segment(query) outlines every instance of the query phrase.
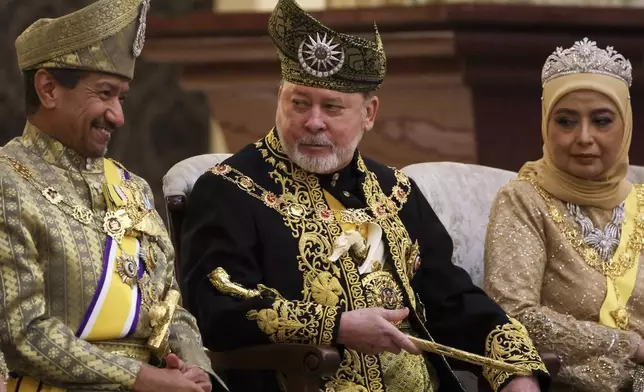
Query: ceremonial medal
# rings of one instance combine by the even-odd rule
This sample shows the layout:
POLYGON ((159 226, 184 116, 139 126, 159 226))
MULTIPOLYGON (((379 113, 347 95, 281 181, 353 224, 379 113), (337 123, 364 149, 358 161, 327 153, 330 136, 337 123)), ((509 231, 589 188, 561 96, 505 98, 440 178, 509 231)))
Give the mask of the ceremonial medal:
POLYGON ((126 254, 123 254, 116 259, 116 270, 123 282, 131 286, 137 281, 139 269, 138 262, 134 257, 126 254))
POLYGON ((144 308, 149 311, 153 305, 157 302, 158 298, 154 285, 148 273, 144 273, 143 277, 139 281, 139 285, 141 296, 141 303, 144 308))
POLYGON ((157 265, 156 256, 154 251, 151 245, 146 246, 142 246, 140 249, 140 257, 144 264, 148 273, 152 274, 155 270, 157 265))
POLYGON ((124 210, 120 209, 116 211, 108 211, 105 216, 104 221, 103 228, 106 233, 116 241, 120 243, 127 229, 129 229, 132 223, 127 213, 124 210))

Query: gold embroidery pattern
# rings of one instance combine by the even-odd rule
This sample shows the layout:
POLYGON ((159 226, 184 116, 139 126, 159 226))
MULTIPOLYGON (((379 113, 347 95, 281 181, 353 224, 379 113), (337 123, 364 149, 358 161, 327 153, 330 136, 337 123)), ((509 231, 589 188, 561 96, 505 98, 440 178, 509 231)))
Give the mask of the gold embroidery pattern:
POLYGON ((363 283, 367 296, 367 300, 370 307, 382 307, 386 309, 394 310, 402 307, 404 303, 404 299, 401 291, 398 285, 395 281, 391 273, 387 271, 377 271, 366 275, 363 279, 363 283))
MULTIPOLYGON (((407 270, 409 261, 413 256, 413 246, 409 234, 397 213, 384 213, 379 215, 376 222, 381 226, 388 240, 390 256, 406 291, 409 299, 414 310, 416 309, 415 295, 411 286, 409 278, 413 272, 407 270)), ((397 200, 401 204, 406 202, 409 193, 411 189, 410 181, 403 173, 393 169, 398 183, 393 189, 393 198, 387 198, 381 188, 376 175, 368 170, 361 157, 358 161, 358 169, 366 174, 366 179, 363 184, 363 191, 367 200, 367 204, 371 206, 373 210, 385 209, 387 211, 391 212, 397 208, 393 200, 397 200), (403 184, 408 190, 405 194, 398 185, 403 184)))
MULTIPOLYGON (((366 308, 367 303, 360 276, 353 259, 345 254, 337 263, 328 263, 327 258, 332 251, 332 241, 342 233, 342 228, 330 210, 316 176, 304 171, 292 163, 284 153, 274 130, 263 139, 257 142, 255 146, 267 163, 275 168, 268 174, 282 189, 279 199, 286 203, 297 203, 302 209, 302 217, 292 213, 282 214, 283 220, 295 238, 299 238, 298 268, 303 274, 303 302, 313 302, 321 304, 336 302, 338 307, 347 310, 366 308), (302 219, 306 213, 314 219, 302 219), (334 282, 344 285, 342 291, 334 282)), ((336 390, 345 390, 339 386, 347 386, 348 390, 368 390, 374 392, 383 392, 384 388, 378 356, 360 354, 351 350, 347 350, 344 360, 335 376, 327 380, 327 386, 337 386, 336 390)), ((406 194, 397 191, 390 199, 383 195, 377 200, 389 199, 388 207, 393 207, 397 213, 403 204, 399 199, 406 199, 406 194)), ((371 203, 368 208, 360 211, 371 211, 374 217, 380 215, 377 221, 397 218, 396 214, 378 214, 384 211, 371 203)), ((401 174, 401 183, 397 185, 402 189, 410 189, 409 180, 401 174)), ((273 196, 269 195, 262 200, 274 201, 273 196)), ((366 182, 373 181, 374 177, 366 176, 366 182)), ((366 188, 371 192, 375 187, 369 184, 366 188)), ((359 167, 364 168, 364 162, 359 167)), ((327 318, 330 322, 335 319, 327 318)))
MULTIPOLYGON (((548 213, 564 236, 581 256, 587 264, 609 279, 613 280, 624 275, 627 271, 633 267, 639 258, 644 246, 644 185, 634 184, 638 205, 636 228, 628 241, 626 251, 608 263, 603 261, 596 250, 587 245, 583 239, 577 226, 567 224, 564 215, 554 202, 551 196, 531 178, 523 176, 519 180, 525 180, 531 183, 537 192, 544 200, 548 209, 548 213)), ((628 329, 630 314, 625 308, 625 304, 621 304, 620 296, 616 285, 614 285, 616 298, 619 305, 618 309, 611 311, 611 315, 615 321, 618 328, 624 330, 628 329)))
POLYGON ((323 271, 311 282, 311 288, 312 296, 316 303, 327 306, 337 306, 341 296, 344 296, 344 290, 337 278, 333 276, 327 271, 323 271))
MULTIPOLYGON (((487 357, 509 363, 517 364, 529 371, 534 371, 539 370, 547 373, 545 366, 531 340, 525 327, 519 322, 513 318, 509 318, 510 322, 496 327, 487 337, 485 348, 485 353, 487 357)), ((505 382, 514 374, 486 366, 483 369, 483 374, 490 384, 493 390, 498 391, 505 382)))
POLYGON ((273 304, 272 308, 259 310, 252 310, 247 313, 247 319, 256 321, 260 329, 269 336, 272 342, 292 342, 319 345, 331 345, 337 312, 337 308, 319 305, 312 302, 307 303, 295 301, 276 300, 273 304))

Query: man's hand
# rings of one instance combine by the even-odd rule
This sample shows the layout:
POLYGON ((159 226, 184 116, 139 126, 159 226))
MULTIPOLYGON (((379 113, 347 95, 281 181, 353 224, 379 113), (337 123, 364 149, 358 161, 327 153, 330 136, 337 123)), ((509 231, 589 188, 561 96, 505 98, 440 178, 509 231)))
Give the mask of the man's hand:
POLYGON ((412 354, 420 354, 421 352, 411 341, 407 336, 392 325, 393 322, 398 322, 404 320, 409 314, 409 309, 387 310, 383 308, 369 308, 355 310, 343 313, 341 317, 339 330, 338 343, 342 344, 361 353, 370 354, 378 354, 386 351, 397 354, 402 349, 412 354))
POLYGON ((189 366, 187 370, 184 374, 185 377, 194 382, 201 388, 203 392, 212 392, 212 386, 209 375, 203 370, 197 366, 189 366))
POLYGON ((198 385, 189 379, 177 369, 159 369, 144 364, 140 369, 132 389, 136 392, 201 392, 204 390, 198 385))
POLYGON ((169 354, 166 358, 166 368, 179 370, 187 379, 197 384, 203 392, 212 392, 212 387, 209 376, 202 369, 197 366, 187 366, 184 361, 174 354, 169 354))
POLYGON ((540 392, 540 388, 537 380, 533 377, 526 376, 522 376, 514 379, 500 392, 540 392))

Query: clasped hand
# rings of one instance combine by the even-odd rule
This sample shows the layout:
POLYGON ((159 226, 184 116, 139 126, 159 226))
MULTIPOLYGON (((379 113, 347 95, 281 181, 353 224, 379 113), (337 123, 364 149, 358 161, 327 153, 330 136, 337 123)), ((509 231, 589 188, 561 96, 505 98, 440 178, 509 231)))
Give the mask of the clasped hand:
POLYGON ((142 366, 137 376, 133 389, 136 392, 211 392, 212 388, 209 377, 202 369, 197 366, 187 366, 179 357, 174 354, 169 354, 166 359, 166 368, 156 368, 146 365, 142 366))

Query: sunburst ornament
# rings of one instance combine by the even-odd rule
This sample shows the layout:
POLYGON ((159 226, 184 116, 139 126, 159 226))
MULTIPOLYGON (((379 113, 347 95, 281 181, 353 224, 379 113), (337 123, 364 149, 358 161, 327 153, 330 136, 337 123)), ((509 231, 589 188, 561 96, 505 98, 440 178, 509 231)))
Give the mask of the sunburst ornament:
POLYGON ((298 50, 298 59, 300 64, 305 71, 310 74, 317 77, 328 77, 333 75, 341 69, 345 60, 345 54, 342 49, 336 50, 341 44, 333 44, 333 37, 327 37, 326 32, 322 38, 318 32, 315 39, 308 35, 308 40, 304 39, 301 43, 298 50))

